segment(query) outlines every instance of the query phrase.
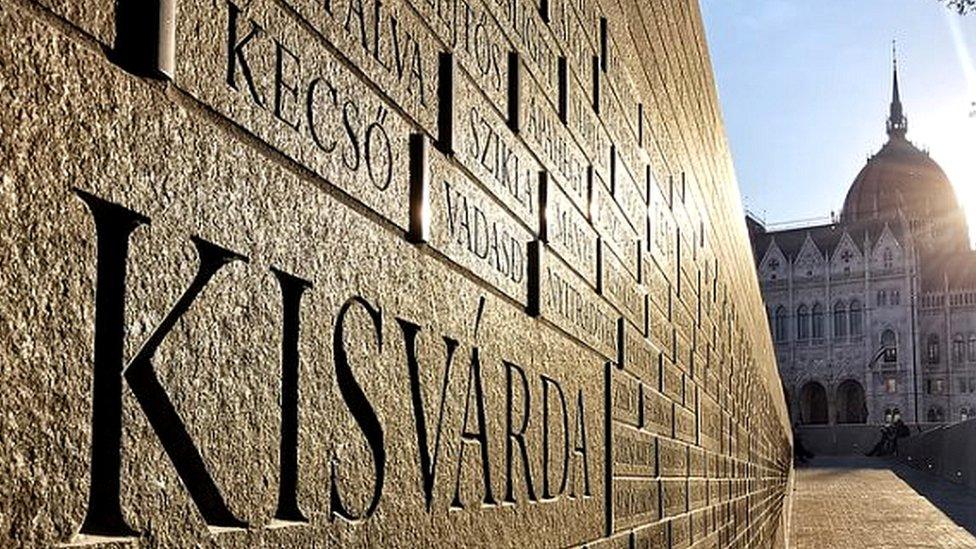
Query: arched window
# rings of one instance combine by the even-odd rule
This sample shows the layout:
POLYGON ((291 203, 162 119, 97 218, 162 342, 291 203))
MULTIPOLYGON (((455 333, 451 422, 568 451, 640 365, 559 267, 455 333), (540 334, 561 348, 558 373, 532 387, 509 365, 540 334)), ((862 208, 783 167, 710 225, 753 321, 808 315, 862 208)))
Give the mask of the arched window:
POLYGON ((828 424, 828 402, 826 390, 819 382, 811 381, 803 385, 800 392, 800 419, 803 424, 828 424))
POLYGON ((834 337, 844 337, 847 333, 847 312, 843 302, 838 301, 834 304, 833 319, 833 331, 834 337))
POLYGON ((878 290, 876 294, 876 306, 882 306, 886 305, 886 294, 885 290, 878 290))
POLYGON ((964 340, 961 334, 958 333, 953 336, 952 349, 952 359, 954 363, 960 363, 964 361, 964 340))
POLYGON ((893 253, 890 247, 886 247, 883 252, 883 257, 884 269, 888 270, 892 268, 893 264, 893 253))
POLYGON ((776 310, 774 324, 775 337, 776 341, 787 341, 787 313, 785 307, 779 306, 776 310))
POLYGON ((812 308, 811 320, 812 336, 815 339, 822 339, 824 336, 824 323, 822 306, 818 303, 815 303, 812 308))
POLYGON ((930 334, 927 339, 927 359, 930 364, 938 364, 940 361, 940 344, 938 334, 930 334))
POLYGON ((836 417, 837 423, 845 424, 848 423, 866 423, 867 411, 864 388, 859 382, 853 380, 846 380, 838 386, 836 394, 836 417))
POLYGON ((863 334, 862 312, 862 308, 860 302, 854 299, 851 303, 849 313, 849 331, 852 336, 859 336, 863 334))
POLYGON ((796 335, 798 340, 805 340, 809 338, 809 313, 806 305, 802 304, 797 308, 796 321, 796 335))
POLYGON ((969 362, 976 362, 976 333, 970 333, 969 335, 967 349, 967 358, 969 362))
POLYGON ((883 362, 888 363, 892 363, 897 362, 897 341, 895 333, 892 330, 888 329, 883 331, 880 338, 881 346, 883 350, 883 362))

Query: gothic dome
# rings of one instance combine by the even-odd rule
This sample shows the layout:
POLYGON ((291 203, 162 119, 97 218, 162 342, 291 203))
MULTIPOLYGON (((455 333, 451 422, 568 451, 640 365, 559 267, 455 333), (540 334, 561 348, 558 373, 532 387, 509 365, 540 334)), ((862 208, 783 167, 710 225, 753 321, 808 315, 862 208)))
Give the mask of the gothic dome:
POLYGON ((852 224, 874 220, 889 221, 903 217, 914 234, 924 237, 926 242, 949 253, 968 247, 968 230, 964 213, 960 207, 951 184, 941 167, 925 152, 917 148, 906 138, 907 122, 900 99, 896 64, 893 70, 893 94, 886 126, 888 140, 881 150, 870 158, 855 179, 847 194, 840 219, 841 224, 852 224))
POLYGON ((952 186, 942 169, 924 152, 915 147, 906 137, 907 129, 907 119, 904 114, 899 92, 897 67, 893 66, 892 99, 886 127, 889 139, 879 152, 871 157, 855 179, 847 194, 841 216, 841 221, 850 223, 873 218, 885 218, 896 217, 900 212, 910 221, 925 220, 941 222, 959 217, 959 208, 952 186))
POLYGON ((898 216, 899 209, 908 220, 936 219, 951 215, 958 211, 958 204, 950 182, 941 168, 928 154, 918 149, 902 135, 892 135, 879 152, 871 157, 855 179, 847 194, 841 216, 842 222, 855 222, 873 218, 885 218, 898 216))

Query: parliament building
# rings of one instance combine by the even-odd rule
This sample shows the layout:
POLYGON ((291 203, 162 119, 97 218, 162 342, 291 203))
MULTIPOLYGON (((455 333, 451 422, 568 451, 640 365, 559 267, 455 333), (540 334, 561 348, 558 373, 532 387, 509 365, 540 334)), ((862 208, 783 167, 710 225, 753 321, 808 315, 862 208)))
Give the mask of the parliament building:
POLYGON ((932 158, 907 138, 908 123, 900 99, 895 66, 886 144, 868 160, 849 188, 842 211, 828 223, 773 230, 751 215, 746 219, 792 422, 806 424, 882 423, 898 416, 909 422, 951 422, 976 416, 976 255, 970 250, 966 218, 946 174, 932 158))

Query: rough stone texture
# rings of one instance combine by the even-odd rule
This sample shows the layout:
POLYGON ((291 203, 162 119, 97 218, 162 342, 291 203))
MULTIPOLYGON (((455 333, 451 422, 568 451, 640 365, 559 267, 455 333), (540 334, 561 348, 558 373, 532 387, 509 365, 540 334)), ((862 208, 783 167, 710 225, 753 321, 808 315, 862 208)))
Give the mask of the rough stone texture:
POLYGON ((0 118, 0 402, 1 546, 131 542, 146 546, 551 546, 662 547, 768 546, 785 541, 790 436, 695 3, 550 2, 548 14, 531 0, 446 2, 181 2, 177 10, 175 74, 169 82, 135 77, 105 57, 113 23, 111 9, 77 10, 34 0, 0 0, 0 92, 7 108, 0 118), (112 519, 112 501, 134 533, 112 519))
POLYGON ((517 222, 486 193, 440 155, 434 155, 430 165, 430 199, 429 208, 431 220, 429 240, 430 245, 522 304, 526 304, 528 264, 526 254, 529 243, 534 239, 531 232, 517 222))
MULTIPOLYGON (((489 188, 492 193, 515 213, 518 218, 535 231, 539 224, 539 193, 542 168, 530 151, 507 127, 504 116, 485 101, 483 96, 471 79, 461 76, 457 93, 458 103, 456 107, 457 144, 455 148, 457 160, 489 188)), ((596 258, 590 258, 594 267, 596 258)))
POLYGON ((273 1, 252 2, 246 12, 227 2, 193 2, 180 5, 180 23, 177 29, 177 65, 175 84, 274 147, 399 226, 407 228, 407 142, 412 124, 388 103, 381 99, 322 43, 297 20, 273 1), (239 41, 254 33, 240 50, 233 70, 228 68, 228 29, 232 10, 237 14, 234 23, 239 41), (280 56, 281 78, 276 70, 280 56))

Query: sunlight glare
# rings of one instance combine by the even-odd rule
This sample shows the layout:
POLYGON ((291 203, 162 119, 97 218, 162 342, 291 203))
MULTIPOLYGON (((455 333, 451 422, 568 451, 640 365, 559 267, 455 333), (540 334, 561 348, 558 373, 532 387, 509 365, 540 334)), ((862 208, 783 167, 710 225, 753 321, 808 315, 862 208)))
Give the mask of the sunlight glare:
POLYGON ((961 70, 966 80, 966 90, 962 96, 950 97, 951 101, 946 102, 934 122, 931 132, 927 132, 926 144, 930 146, 934 159, 939 162, 952 183, 960 203, 965 210, 969 227, 971 245, 976 242, 976 148, 976 117, 972 116, 973 102, 976 98, 976 69, 960 25, 959 17, 947 10, 945 15, 961 70))

